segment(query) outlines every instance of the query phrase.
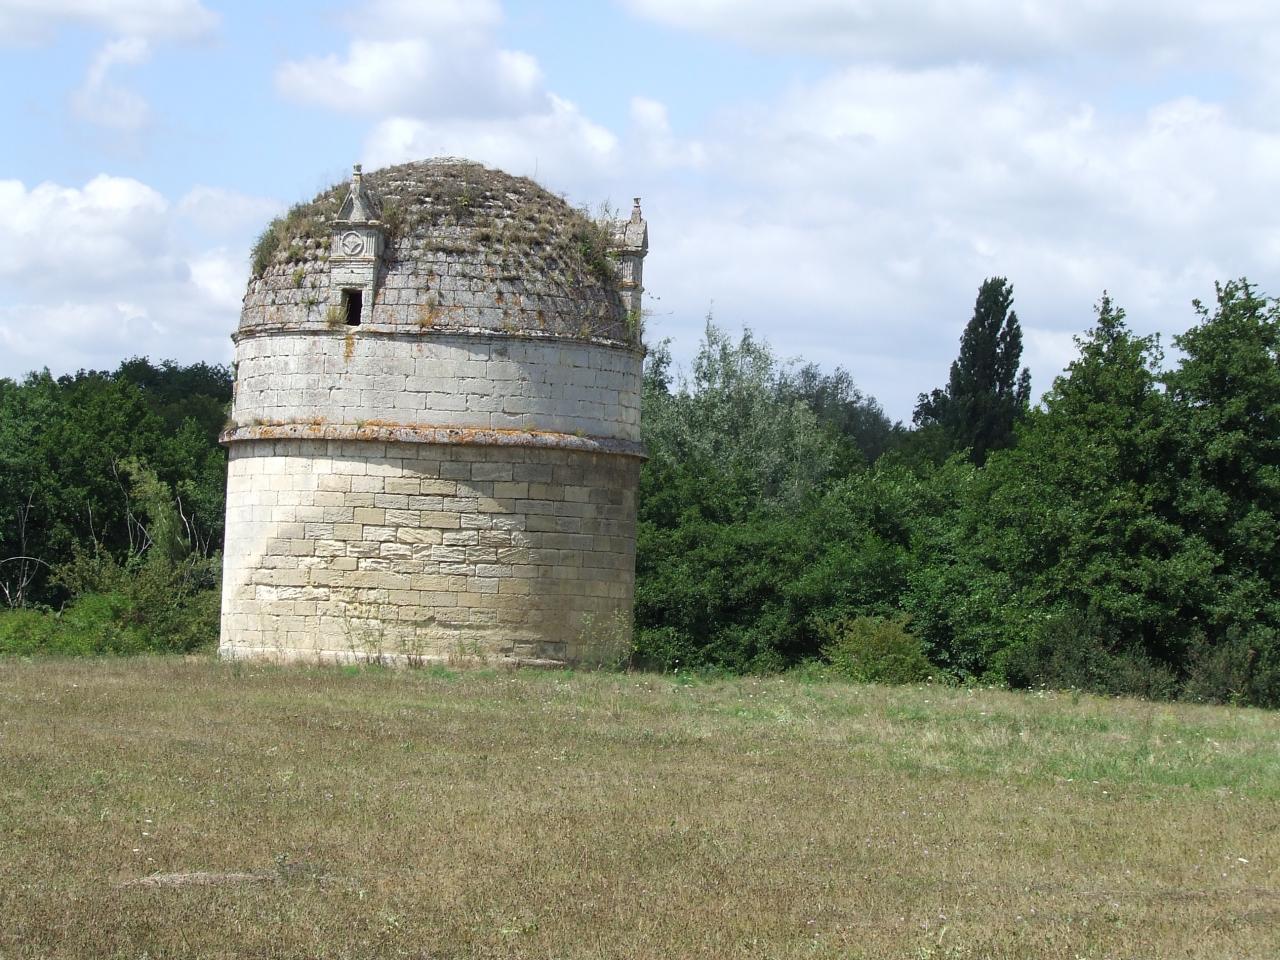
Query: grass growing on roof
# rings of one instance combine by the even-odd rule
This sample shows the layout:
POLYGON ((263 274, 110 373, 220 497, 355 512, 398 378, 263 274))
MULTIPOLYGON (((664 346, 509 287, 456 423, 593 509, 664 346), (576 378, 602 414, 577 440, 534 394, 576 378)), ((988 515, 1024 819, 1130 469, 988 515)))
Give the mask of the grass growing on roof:
MULTIPOLYGON (((459 257, 476 256, 489 249, 499 254, 498 275, 518 278, 532 270, 571 292, 587 286, 618 297, 618 275, 613 251, 615 211, 603 207, 595 213, 573 207, 528 178, 510 176, 476 163, 411 163, 366 173, 363 180, 371 193, 378 198, 387 241, 387 262, 410 258, 413 246, 459 257)), ((326 190, 312 200, 294 205, 285 215, 272 221, 258 238, 251 255, 253 277, 277 277, 288 286, 299 287, 300 264, 326 259, 332 223, 350 186, 344 182, 326 190)), ((607 333, 593 328, 587 334, 607 333)))

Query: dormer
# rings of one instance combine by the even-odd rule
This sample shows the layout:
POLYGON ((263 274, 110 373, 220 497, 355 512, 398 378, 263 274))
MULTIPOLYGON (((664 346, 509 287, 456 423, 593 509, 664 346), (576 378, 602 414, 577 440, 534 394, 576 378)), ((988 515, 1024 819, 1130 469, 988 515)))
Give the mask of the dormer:
POLYGON ((357 326, 366 318, 374 303, 380 266, 385 242, 385 233, 377 202, 364 185, 361 164, 355 164, 349 191, 332 226, 330 261, 331 290, 330 305, 347 326, 357 326))
POLYGON ((643 219, 640 197, 634 199, 630 219, 616 222, 614 229, 614 244, 612 252, 618 265, 619 287, 623 301, 629 315, 639 316, 642 306, 641 299, 643 291, 643 262, 648 250, 647 222, 643 219))

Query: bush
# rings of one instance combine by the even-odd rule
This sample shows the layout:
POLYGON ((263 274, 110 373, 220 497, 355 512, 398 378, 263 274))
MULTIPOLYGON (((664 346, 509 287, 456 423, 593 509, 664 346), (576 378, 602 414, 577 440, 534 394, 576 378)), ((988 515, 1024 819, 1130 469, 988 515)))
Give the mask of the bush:
POLYGON ((76 598, 63 619, 88 602, 100 613, 95 619, 104 631, 101 642, 88 652, 190 652, 216 643, 219 628, 220 558, 191 555, 173 562, 153 547, 147 554, 120 564, 100 550, 91 555, 78 549, 74 560, 58 570, 56 576, 76 598))
POLYGON ((219 558, 191 555, 174 560, 153 546, 145 555, 136 555, 121 565, 103 549, 76 547, 71 561, 56 568, 53 578, 74 598, 63 610, 21 609, 0 613, 0 655, 64 655, 127 654, 147 652, 189 652, 216 644, 219 627, 219 558))
POLYGON ((1257 627, 1246 632, 1230 630, 1225 641, 1217 645, 1201 642, 1192 646, 1189 673, 1183 688, 1183 698, 1195 701, 1274 707, 1280 706, 1280 639, 1273 630, 1257 627))
POLYGON ((837 621, 823 629, 829 639, 822 652, 830 662, 833 672, 842 677, 859 682, 874 682, 896 684, 918 683, 930 679, 936 671, 924 655, 919 639, 907 631, 907 619, 860 616, 837 621))
POLYGON ((182 596, 159 610, 148 610, 137 593, 93 593, 81 595, 61 611, 21 609, 0 612, 0 656, 31 656, 36 655, 75 656, 108 654, 121 655, 154 652, 190 652, 216 643, 219 619, 219 590, 199 589, 182 596))
POLYGON ((1115 696, 1137 696, 1155 699, 1171 699, 1177 691, 1177 679, 1170 668, 1147 657, 1140 650, 1127 648, 1120 639, 1089 616, 1070 610, 1046 621, 1027 641, 1005 649, 997 664, 997 671, 1002 672, 1008 685, 1016 689, 1039 687, 1054 689, 1074 689, 1115 696))
POLYGON ((146 638, 140 631, 124 622, 127 600, 119 594, 95 594, 81 597, 61 611, 25 609, 9 611, 0 616, 0 655, 47 655, 74 656, 94 654, 123 654, 139 652, 147 648, 146 638))
POLYGON ((0 611, 0 654, 19 655, 27 655, 38 652, 47 646, 53 630, 54 621, 48 612, 27 608, 0 611))
POLYGON ((784 672, 786 677, 799 683, 809 685, 827 683, 834 679, 831 664, 821 659, 807 658, 784 672))

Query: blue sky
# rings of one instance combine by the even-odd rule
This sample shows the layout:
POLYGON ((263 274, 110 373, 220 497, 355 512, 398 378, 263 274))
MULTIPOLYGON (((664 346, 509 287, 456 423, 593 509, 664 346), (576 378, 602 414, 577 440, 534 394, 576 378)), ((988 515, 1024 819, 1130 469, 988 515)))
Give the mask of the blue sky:
POLYGON ((223 3, 216 0, 0 0, 3 148, 0 152, 0 239, 10 253, 0 265, 0 376, 112 366, 132 354, 227 362, 252 241, 270 216, 342 177, 355 160, 373 166, 436 155, 462 155, 538 179, 576 204, 624 206, 642 194, 651 228, 649 333, 691 357, 708 310, 726 327, 752 326, 783 356, 842 365, 897 418, 909 418, 915 395, 943 383, 980 281, 995 274, 1012 280, 1037 395, 1073 356, 1072 336, 1091 325, 1093 303, 1107 288, 1141 332, 1178 333, 1194 320, 1190 299, 1212 297, 1214 281, 1244 274, 1275 293, 1280 245, 1279 13, 1263 2, 968 0, 640 0, 544 3, 491 0, 368 0, 362 3, 223 3))

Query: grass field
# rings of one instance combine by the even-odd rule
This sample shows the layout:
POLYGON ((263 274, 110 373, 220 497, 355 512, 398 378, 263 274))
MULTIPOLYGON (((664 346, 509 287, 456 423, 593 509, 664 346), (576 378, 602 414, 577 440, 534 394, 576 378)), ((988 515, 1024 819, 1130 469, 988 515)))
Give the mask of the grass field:
POLYGON ((0 957, 539 957, 1274 958, 1280 956, 1280 716, 1257 711, 959 689, 856 687, 783 678, 693 682, 650 676, 282 668, 161 659, 0 662, 0 957))

